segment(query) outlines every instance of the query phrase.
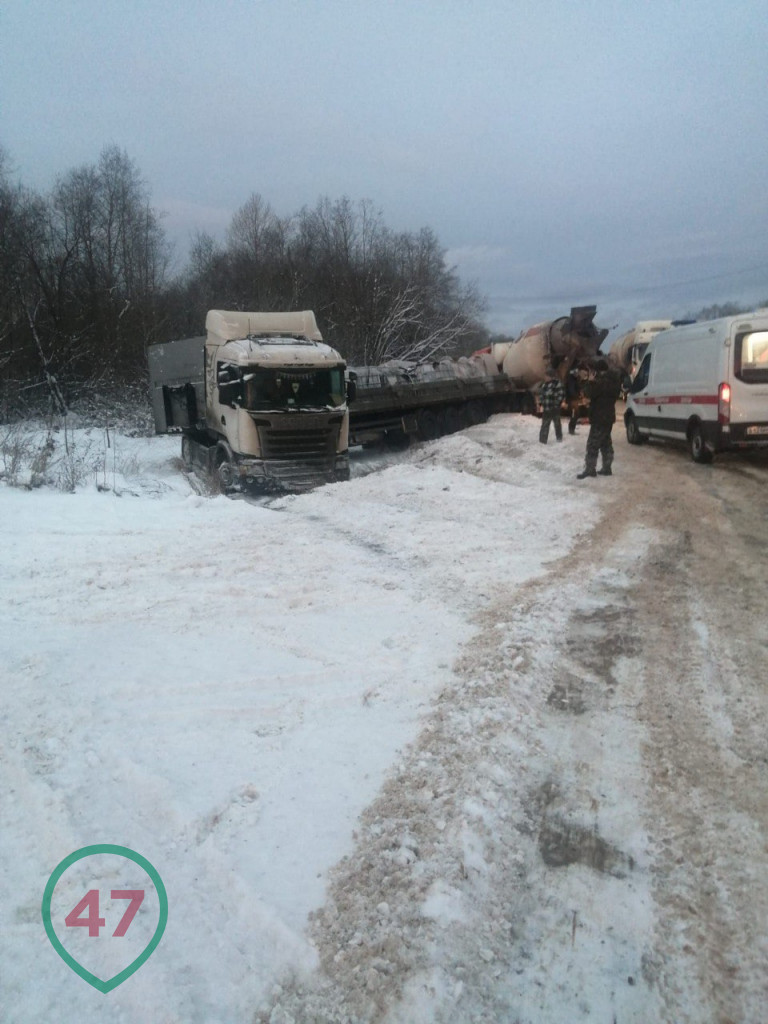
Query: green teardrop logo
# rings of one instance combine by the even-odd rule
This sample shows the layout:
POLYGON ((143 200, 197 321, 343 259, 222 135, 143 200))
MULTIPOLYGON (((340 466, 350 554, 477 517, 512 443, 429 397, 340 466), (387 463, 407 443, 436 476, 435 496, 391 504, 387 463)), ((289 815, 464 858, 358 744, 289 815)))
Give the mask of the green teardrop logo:
MULTIPOLYGON (((42 916, 47 935, 56 952, 73 971, 99 991, 106 993, 117 987, 141 967, 158 946, 166 926, 168 914, 168 904, 166 890, 158 872, 145 857, 126 847, 108 844, 99 844, 82 848, 72 853, 59 863, 50 876, 43 895, 42 916), (51 904, 56 886, 66 871, 74 864, 87 858, 104 854, 125 858, 140 867, 148 876, 157 895, 159 910, 156 928, 142 952, 120 971, 109 978, 101 978, 84 966, 65 948, 54 927, 52 919, 51 904)), ((87 929, 89 937, 97 936, 107 925, 106 918, 100 916, 99 889, 89 889, 65 917, 66 926, 87 929)), ((119 939, 126 935, 145 895, 145 889, 110 889, 111 899, 124 902, 122 912, 111 937, 119 939)))

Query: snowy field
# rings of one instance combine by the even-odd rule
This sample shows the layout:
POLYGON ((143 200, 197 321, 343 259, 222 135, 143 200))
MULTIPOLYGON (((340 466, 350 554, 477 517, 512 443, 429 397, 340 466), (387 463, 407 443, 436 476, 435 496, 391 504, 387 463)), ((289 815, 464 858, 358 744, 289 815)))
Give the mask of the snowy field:
POLYGON ((323 904, 328 870, 351 850, 357 820, 413 740, 438 693, 452 683, 454 662, 475 630, 476 617, 495 593, 535 577, 572 545, 593 510, 594 497, 572 483, 583 453, 583 437, 540 447, 534 422, 503 415, 487 424, 396 457, 355 455, 352 482, 261 504, 201 495, 178 468, 178 440, 74 431, 67 443, 94 458, 72 492, 1 486, 2 576, 3 865, 2 996, 4 1021, 103 1021, 108 999, 110 1020, 244 1022, 271 997, 280 977, 311 971, 318 959, 305 930, 308 914, 323 904), (39 916, 42 891, 55 865, 76 849, 99 843, 119 844, 142 854, 158 869, 168 891, 169 924, 158 950, 136 975, 105 997, 76 977, 50 947, 39 916))

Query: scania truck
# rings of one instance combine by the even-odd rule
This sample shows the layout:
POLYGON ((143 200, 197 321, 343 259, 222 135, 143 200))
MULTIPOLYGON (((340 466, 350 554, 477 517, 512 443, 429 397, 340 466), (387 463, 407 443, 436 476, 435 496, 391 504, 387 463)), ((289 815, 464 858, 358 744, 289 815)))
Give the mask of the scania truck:
POLYGON ((324 343, 312 311, 266 313, 211 310, 206 317, 206 335, 150 346, 148 357, 153 414, 157 433, 179 432, 182 436, 182 458, 187 466, 213 473, 226 493, 249 485, 262 490, 305 490, 323 483, 349 479, 349 413, 347 403, 349 385, 345 383, 345 361, 339 353, 324 343))

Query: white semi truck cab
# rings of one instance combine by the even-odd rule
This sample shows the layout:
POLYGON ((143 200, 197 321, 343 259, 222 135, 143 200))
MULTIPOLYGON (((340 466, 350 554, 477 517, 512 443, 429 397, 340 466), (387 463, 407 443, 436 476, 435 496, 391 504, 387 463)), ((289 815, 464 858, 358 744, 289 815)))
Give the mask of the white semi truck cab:
POLYGON ((312 311, 267 313, 212 310, 206 316, 206 335, 152 346, 149 351, 149 368, 155 426, 157 433, 178 432, 182 433, 182 458, 188 466, 201 468, 216 475, 224 491, 250 486, 264 490, 305 490, 320 484, 349 479, 349 418, 344 358, 324 342, 312 311))

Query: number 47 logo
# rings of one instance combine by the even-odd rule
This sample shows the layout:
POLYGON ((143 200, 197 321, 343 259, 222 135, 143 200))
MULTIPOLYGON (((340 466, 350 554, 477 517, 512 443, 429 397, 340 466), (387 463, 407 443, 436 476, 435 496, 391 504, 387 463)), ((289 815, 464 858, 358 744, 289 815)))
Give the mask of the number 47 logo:
MULTIPOLYGON (((65 926, 70 927, 87 927, 89 937, 98 937, 100 928, 107 926, 105 918, 99 916, 99 890, 93 889, 88 891, 85 895, 65 918, 65 926), (87 916, 80 916, 87 910, 87 916)), ((111 890, 110 895, 113 900, 130 900, 129 904, 116 928, 112 937, 123 937, 126 933, 144 899, 145 890, 111 890)))
POLYGON ((44 891, 41 910, 45 930, 52 945, 64 962, 85 981, 103 993, 108 993, 123 982, 142 966, 160 942, 168 919, 168 898, 160 875, 147 859, 129 848, 111 844, 96 844, 76 850, 59 863, 49 878, 44 891), (61 904, 56 902, 57 884, 69 870, 88 864, 85 870, 90 876, 79 885, 75 884, 68 891, 82 891, 108 870, 114 880, 116 872, 126 871, 125 861, 131 862, 128 884, 135 884, 139 879, 136 874, 137 865, 147 875, 147 882, 144 889, 110 889, 111 900, 128 900, 127 906, 111 936, 120 938, 126 935, 143 903, 142 921, 137 921, 125 943, 116 946, 126 958, 135 954, 137 943, 147 938, 147 945, 130 963, 111 977, 103 977, 104 969, 114 970, 116 959, 109 950, 109 933, 100 936, 101 929, 106 928, 107 911, 102 915, 98 888, 88 889, 82 899, 67 913, 71 898, 62 896, 61 904), (103 939, 101 943, 76 943, 73 931, 68 933, 80 955, 91 962, 89 968, 80 962, 64 947, 63 940, 67 929, 88 928, 87 936, 103 939), (54 915, 59 920, 63 919, 65 928, 60 938, 54 924, 54 915), (157 918, 153 933, 149 934, 155 914, 157 918), (52 917, 52 900, 56 911, 52 917))

